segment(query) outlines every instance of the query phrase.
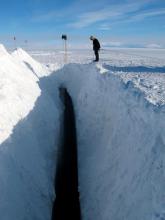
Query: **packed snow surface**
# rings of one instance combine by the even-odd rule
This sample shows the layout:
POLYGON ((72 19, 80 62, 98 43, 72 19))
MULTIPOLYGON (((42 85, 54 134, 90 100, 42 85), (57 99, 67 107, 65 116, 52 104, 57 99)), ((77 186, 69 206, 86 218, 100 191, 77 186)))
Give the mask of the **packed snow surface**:
POLYGON ((60 129, 62 121, 63 107, 59 95, 59 87, 66 87, 72 98, 76 115, 78 151, 79 187, 82 219, 87 220, 165 220, 164 196, 165 168, 165 160, 164 156, 165 150, 165 85, 165 59, 163 50, 110 50, 101 52, 101 60, 99 64, 91 63, 93 53, 86 51, 71 51, 68 56, 68 63, 73 62, 78 64, 63 65, 63 53, 56 51, 39 52, 31 50, 32 57, 22 49, 18 49, 10 55, 2 45, 0 45, 0 144, 0 215, 2 220, 30 220, 50 220, 53 201, 55 197, 54 188, 54 181, 58 146, 61 140, 60 129))
MULTIPOLYGON (((97 65, 101 72, 104 73, 108 71, 111 73, 116 74, 123 79, 126 84, 128 81, 133 82, 134 86, 141 90, 148 101, 156 105, 165 105, 165 98, 164 94, 165 88, 164 78, 165 70, 165 49, 110 49, 108 50, 101 50, 100 55, 101 58, 99 64, 97 65)), ((35 58, 41 62, 47 64, 48 62, 52 70, 54 67, 55 71, 64 65, 64 56, 61 52, 57 51, 30 51, 30 54, 35 58)), ((72 50, 68 55, 67 63, 90 63, 94 59, 92 50, 72 50)))

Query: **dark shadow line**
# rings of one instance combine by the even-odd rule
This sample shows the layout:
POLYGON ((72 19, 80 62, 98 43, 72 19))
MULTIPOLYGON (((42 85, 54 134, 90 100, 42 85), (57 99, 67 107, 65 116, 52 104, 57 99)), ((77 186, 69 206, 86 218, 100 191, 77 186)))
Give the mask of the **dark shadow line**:
POLYGON ((142 72, 157 73, 165 73, 165 66, 161 67, 154 67, 138 66, 124 66, 120 67, 116 66, 112 66, 105 64, 104 67, 109 70, 114 71, 118 72, 117 71, 121 72, 119 71, 126 72, 142 72))
POLYGON ((79 196, 78 187, 78 175, 77 152, 77 140, 76 133, 75 118, 73 105, 72 100, 70 96, 65 88, 60 88, 60 95, 64 105, 63 129, 62 130, 63 135, 62 140, 61 146, 59 146, 58 161, 55 180, 55 187, 56 197, 53 208, 52 215, 52 220, 63 220, 74 219, 79 220, 81 219, 80 208, 79 196))

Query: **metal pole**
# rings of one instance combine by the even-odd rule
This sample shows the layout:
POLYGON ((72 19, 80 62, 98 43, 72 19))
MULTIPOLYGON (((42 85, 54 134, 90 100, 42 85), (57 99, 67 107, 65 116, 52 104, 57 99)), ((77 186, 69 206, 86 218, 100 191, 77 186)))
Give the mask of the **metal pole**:
POLYGON ((28 51, 28 42, 29 41, 25 40, 25 50, 28 51))
POLYGON ((14 45, 15 51, 17 48, 16 41, 16 37, 14 35, 14 45))
POLYGON ((67 40, 65 40, 65 63, 67 63, 67 40))
POLYGON ((62 35, 62 40, 64 40, 64 63, 67 63, 67 35, 62 35))

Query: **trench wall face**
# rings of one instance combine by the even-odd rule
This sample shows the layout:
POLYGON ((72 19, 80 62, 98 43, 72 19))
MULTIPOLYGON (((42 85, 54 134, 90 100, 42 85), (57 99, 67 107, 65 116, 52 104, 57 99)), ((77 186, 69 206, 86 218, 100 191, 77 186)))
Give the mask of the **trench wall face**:
POLYGON ((65 79, 60 82, 65 84, 72 98, 75 107, 77 134, 78 152, 79 185, 82 219, 88 219, 105 220, 109 219, 120 220, 158 219, 163 216, 163 183, 165 179, 164 172, 164 151, 165 147, 164 120, 164 108, 154 106, 146 101, 142 93, 130 83, 126 85, 116 76, 109 74, 101 75, 94 67, 74 65, 74 72, 73 65, 66 67, 63 73, 60 77, 65 79))

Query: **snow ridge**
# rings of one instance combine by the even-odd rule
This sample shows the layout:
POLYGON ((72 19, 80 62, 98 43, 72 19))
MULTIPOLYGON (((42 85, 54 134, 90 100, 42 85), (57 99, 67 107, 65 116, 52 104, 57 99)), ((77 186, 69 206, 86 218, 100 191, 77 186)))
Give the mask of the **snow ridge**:
POLYGON ((23 49, 19 48, 15 50, 12 54, 13 57, 18 60, 23 62, 37 77, 42 77, 46 75, 50 74, 49 69, 45 66, 42 64, 41 64, 35 60, 26 52, 23 49))
POLYGON ((17 124, 17 122, 27 116, 29 112, 33 109, 35 102, 37 98, 40 94, 40 90, 36 82, 37 80, 36 76, 30 70, 15 59, 8 53, 2 45, 0 47, 0 52, 2 56, 0 58, 0 79, 1 77, 0 86, 0 118, 1 124, 0 131, 0 143, 2 143, 5 139, 9 137, 12 132, 13 127, 17 124))
POLYGON ((8 53, 4 46, 1 44, 0 45, 0 56, 8 55, 8 53))

